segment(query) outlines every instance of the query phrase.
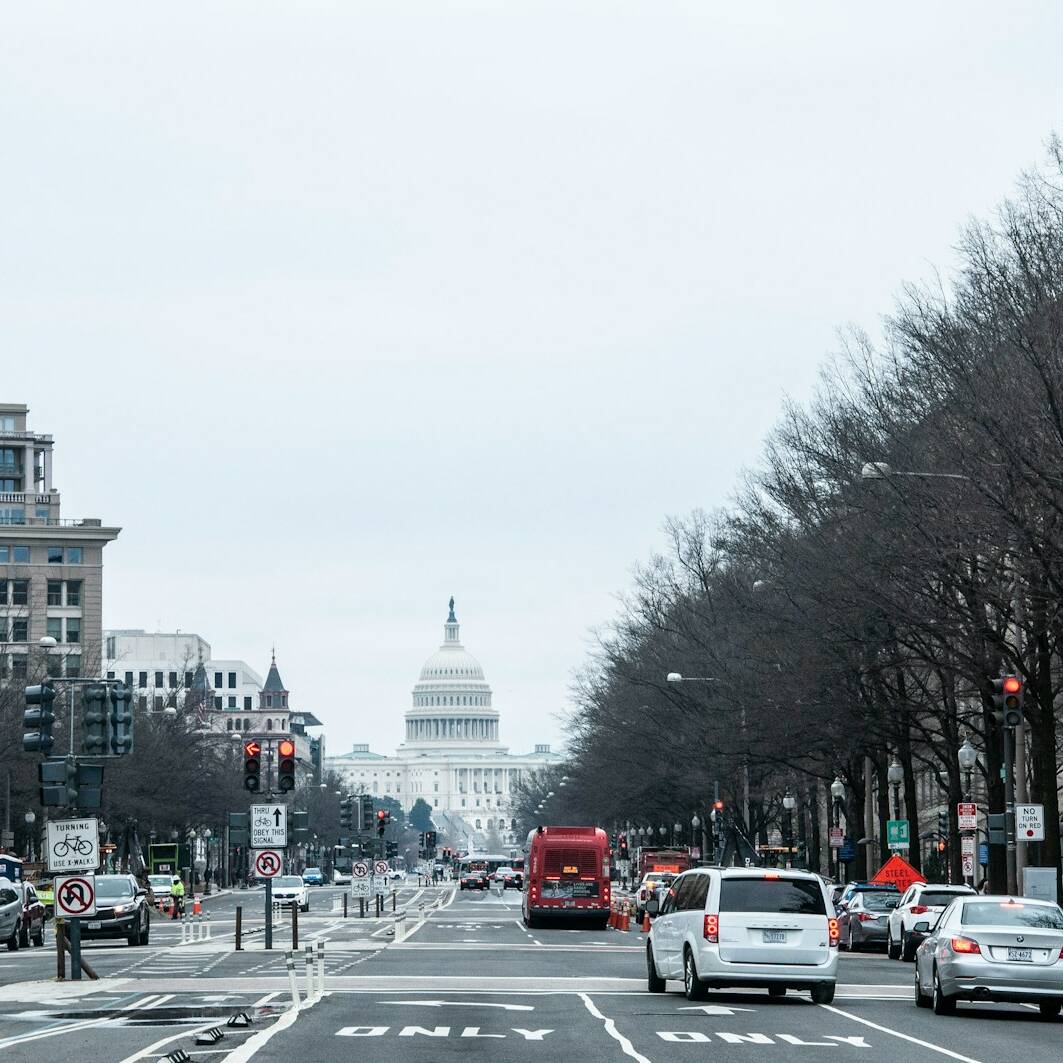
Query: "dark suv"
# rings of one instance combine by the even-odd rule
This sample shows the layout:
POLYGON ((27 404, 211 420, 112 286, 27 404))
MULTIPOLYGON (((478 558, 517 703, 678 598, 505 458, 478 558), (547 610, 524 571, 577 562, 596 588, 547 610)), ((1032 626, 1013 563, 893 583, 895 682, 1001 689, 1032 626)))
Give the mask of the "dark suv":
POLYGON ((140 886, 132 875, 124 874, 95 876, 96 898, 96 915, 81 922, 81 939, 125 937, 130 946, 148 944, 150 927, 151 909, 146 890, 140 886))

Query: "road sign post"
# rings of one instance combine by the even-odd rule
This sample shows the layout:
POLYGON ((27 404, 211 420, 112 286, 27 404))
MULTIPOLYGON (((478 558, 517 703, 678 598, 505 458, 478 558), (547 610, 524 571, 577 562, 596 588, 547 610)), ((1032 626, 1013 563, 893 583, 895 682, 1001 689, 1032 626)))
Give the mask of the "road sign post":
MULTIPOLYGON (((253 852, 251 866, 256 877, 265 879, 265 928, 264 933, 266 950, 272 949, 273 926, 272 913, 272 884, 273 878, 280 874, 283 867, 283 851, 276 849, 262 849, 253 852)), ((252 812, 252 822, 256 818, 252 812)))
POLYGON ((1016 806, 1016 837, 1019 842, 1036 842, 1045 840, 1044 805, 1021 804, 1016 806))
MULTIPOLYGON (((370 863, 366 860, 356 860, 352 863, 351 882, 351 899, 359 899, 363 902, 371 896, 371 881, 370 877, 371 871, 370 863)), ((360 909, 364 912, 364 902, 360 909)))
POLYGON ((65 919, 68 925, 68 947, 71 959, 71 980, 82 980, 81 950, 80 919, 93 916, 96 910, 95 887, 95 876, 91 872, 74 875, 58 876, 53 881, 55 917, 65 919))
POLYGON ((958 829, 961 831, 973 831, 977 829, 977 805, 972 802, 960 802, 957 806, 958 829))
POLYGON ((844 838, 842 828, 840 827, 832 826, 829 831, 829 847, 833 849, 839 849, 842 847, 844 838))

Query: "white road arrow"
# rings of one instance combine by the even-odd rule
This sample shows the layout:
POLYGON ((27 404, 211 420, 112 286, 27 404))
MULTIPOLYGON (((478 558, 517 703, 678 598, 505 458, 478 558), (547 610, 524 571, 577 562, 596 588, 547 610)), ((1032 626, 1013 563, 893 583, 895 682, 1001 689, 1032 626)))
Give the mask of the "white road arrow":
POLYGON ((702 1011, 705 1015, 724 1016, 728 1016, 733 1015, 737 1012, 752 1012, 756 1009, 752 1009, 737 1007, 731 1007, 719 1005, 702 1005, 698 1006, 684 1006, 677 1010, 695 1010, 702 1011))
POLYGON ((497 1003, 451 1001, 437 1000, 403 1000, 401 1001, 380 1001, 381 1004, 440 1007, 445 1006, 466 1006, 482 1008, 493 1008, 514 1011, 534 1011, 534 1006, 497 1003))

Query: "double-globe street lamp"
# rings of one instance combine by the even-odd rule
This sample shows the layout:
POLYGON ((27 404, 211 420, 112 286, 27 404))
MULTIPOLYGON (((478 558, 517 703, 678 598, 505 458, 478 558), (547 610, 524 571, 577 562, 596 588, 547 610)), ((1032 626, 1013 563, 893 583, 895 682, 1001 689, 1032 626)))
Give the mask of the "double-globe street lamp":
MULTIPOLYGON (((837 775, 830 787, 830 791, 832 799, 833 817, 833 825, 836 833, 840 828, 840 817, 841 805, 845 795, 845 786, 837 775)), ((840 846, 831 846, 834 854, 834 879, 841 880, 841 867, 840 846)))
POLYGON ((782 799, 782 805, 784 812, 784 842, 786 849, 785 865, 788 869, 792 867, 793 839, 792 824, 792 817, 793 811, 796 806, 796 799, 788 788, 782 799))
POLYGON ((893 817, 896 821, 900 819, 900 799, 899 795, 900 787, 904 779, 904 770, 895 754, 887 772, 887 778, 888 782, 892 788, 893 802, 893 817))

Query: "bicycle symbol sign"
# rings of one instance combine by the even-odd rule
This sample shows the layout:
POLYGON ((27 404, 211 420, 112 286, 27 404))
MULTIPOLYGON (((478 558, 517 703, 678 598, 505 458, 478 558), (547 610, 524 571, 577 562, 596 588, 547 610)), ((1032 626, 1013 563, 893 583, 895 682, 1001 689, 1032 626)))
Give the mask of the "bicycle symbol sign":
POLYGON ((75 918, 90 916, 95 914, 95 891, 94 874, 83 874, 75 876, 57 877, 54 881, 54 894, 55 910, 57 915, 75 918))
POLYGON ((74 820, 52 820, 47 823, 46 847, 48 867, 51 872, 78 871, 95 871, 100 862, 98 822, 94 817, 74 820))
POLYGON ((272 878, 280 874, 282 867, 282 853, 278 850, 267 849, 254 851, 254 867, 256 876, 260 878, 272 878))

